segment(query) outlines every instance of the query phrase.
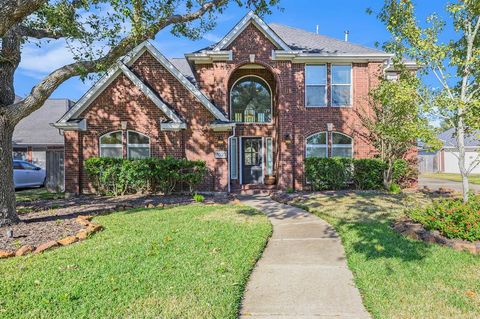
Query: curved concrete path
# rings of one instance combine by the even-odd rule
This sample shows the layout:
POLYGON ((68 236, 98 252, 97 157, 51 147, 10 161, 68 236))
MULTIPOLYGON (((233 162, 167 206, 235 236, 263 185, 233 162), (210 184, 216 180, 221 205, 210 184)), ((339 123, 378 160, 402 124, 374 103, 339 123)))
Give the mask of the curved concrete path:
POLYGON ((353 276, 346 263, 343 247, 340 239, 331 226, 321 219, 301 209, 279 203, 266 196, 246 196, 240 198, 243 203, 262 211, 268 216, 273 225, 273 234, 261 258, 255 268, 247 285, 243 299, 239 318, 278 319, 308 318, 323 319, 338 318, 361 319, 370 317, 363 305, 359 292, 353 282, 353 276))

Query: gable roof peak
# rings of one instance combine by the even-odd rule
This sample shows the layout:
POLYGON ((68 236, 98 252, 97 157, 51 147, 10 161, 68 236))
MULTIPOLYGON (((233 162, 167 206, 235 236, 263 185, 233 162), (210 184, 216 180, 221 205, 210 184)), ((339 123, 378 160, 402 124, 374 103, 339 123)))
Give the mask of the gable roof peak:
POLYGON ((283 39, 278 36, 254 11, 250 10, 230 31, 228 34, 213 47, 213 51, 220 51, 224 49, 235 40, 250 23, 252 23, 273 43, 280 49, 287 51, 290 50, 289 46, 285 43, 283 39))

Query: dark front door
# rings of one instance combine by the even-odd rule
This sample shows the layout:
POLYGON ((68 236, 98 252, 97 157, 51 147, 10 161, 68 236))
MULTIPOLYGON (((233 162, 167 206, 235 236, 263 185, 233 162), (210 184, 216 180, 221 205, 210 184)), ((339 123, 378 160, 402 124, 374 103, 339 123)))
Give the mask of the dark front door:
POLYGON ((242 138, 242 184, 259 184, 263 182, 263 162, 262 139, 260 138, 242 138))

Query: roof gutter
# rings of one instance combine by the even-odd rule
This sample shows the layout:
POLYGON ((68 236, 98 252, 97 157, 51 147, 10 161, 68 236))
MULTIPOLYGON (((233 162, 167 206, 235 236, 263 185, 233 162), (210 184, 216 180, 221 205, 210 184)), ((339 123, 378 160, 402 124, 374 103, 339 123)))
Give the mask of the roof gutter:
POLYGON ((326 61, 343 61, 347 62, 356 61, 360 62, 367 61, 383 61, 391 59, 395 55, 386 53, 367 53, 359 54, 327 53, 305 53, 302 51, 292 51, 272 50, 272 60, 288 60, 299 63, 305 62, 326 61))

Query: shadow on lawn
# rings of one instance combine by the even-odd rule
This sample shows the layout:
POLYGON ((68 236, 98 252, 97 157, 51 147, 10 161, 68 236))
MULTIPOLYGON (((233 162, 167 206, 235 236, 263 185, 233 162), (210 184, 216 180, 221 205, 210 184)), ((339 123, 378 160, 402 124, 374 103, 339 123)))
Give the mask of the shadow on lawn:
POLYGON ((351 244, 351 248, 357 253, 364 255, 367 260, 381 258, 392 258, 399 259, 406 262, 422 260, 430 254, 430 247, 425 243, 408 239, 395 232, 387 223, 375 222, 362 223, 360 222, 339 222, 338 227, 342 233, 355 233, 356 237, 355 242, 351 244))

